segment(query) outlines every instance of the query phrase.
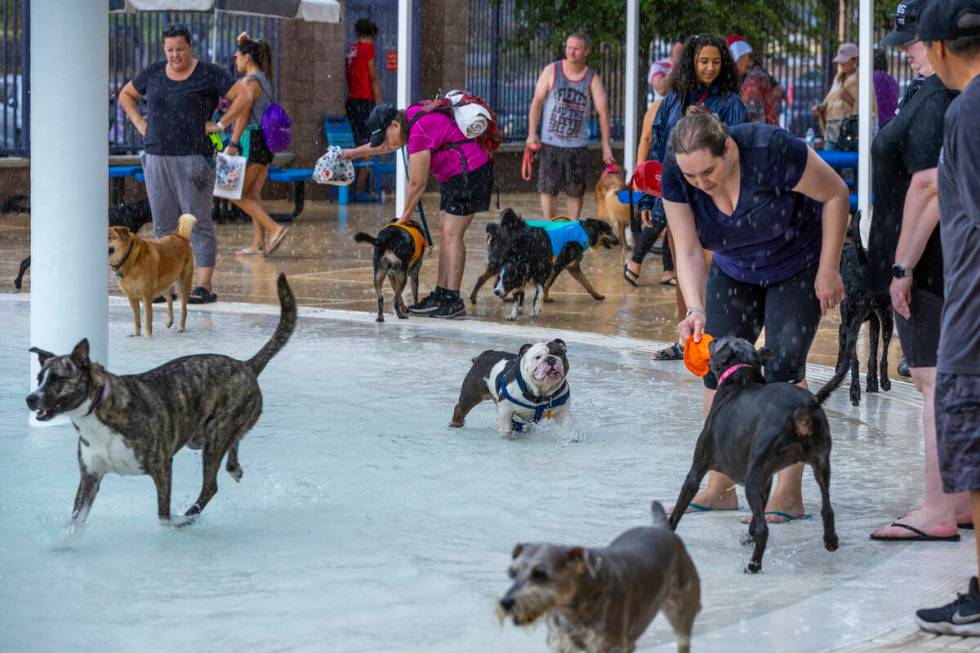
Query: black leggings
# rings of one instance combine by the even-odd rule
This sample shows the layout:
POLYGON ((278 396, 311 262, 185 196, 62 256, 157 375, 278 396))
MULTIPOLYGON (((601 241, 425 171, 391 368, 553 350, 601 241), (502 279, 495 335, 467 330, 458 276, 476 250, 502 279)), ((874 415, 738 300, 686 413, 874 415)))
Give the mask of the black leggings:
MULTIPOLYGON (((652 227, 648 227, 644 226, 635 240, 632 256, 632 261, 641 265, 645 257, 653 247, 660 235, 666 227, 666 223, 662 223, 654 222, 652 227)), ((670 249, 668 239, 665 237, 663 247, 663 267, 664 271, 673 271, 674 268, 670 249)))
MULTIPOLYGON (((806 360, 821 317, 820 303, 815 293, 814 285, 817 269, 815 265, 784 281, 768 285, 744 283, 730 278, 713 261, 708 272, 706 303, 706 320, 705 331, 717 339, 726 336, 737 336, 754 344, 764 326, 766 332, 765 345, 774 355, 763 371, 767 382, 784 382, 799 383, 806 378, 806 360)), ((704 378, 704 386, 710 389, 717 389, 717 378, 710 372, 704 378)))

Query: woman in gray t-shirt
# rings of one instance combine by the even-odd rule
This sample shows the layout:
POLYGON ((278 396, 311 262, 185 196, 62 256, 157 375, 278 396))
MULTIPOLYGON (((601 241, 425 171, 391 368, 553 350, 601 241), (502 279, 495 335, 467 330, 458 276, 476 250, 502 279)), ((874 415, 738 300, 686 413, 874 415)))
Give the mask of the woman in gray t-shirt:
POLYGON ((247 32, 239 35, 235 58, 237 71, 245 76, 239 83, 245 85, 252 99, 248 112, 236 120, 227 153, 244 155, 248 160, 241 199, 231 201, 251 217, 253 226, 253 241, 248 247, 238 250, 235 254, 268 256, 278 248, 287 233, 287 229, 273 220, 262 205, 261 191, 267 179, 269 166, 274 156, 266 145, 261 125, 263 114, 272 102, 271 75, 271 49, 266 41, 249 40, 247 32))

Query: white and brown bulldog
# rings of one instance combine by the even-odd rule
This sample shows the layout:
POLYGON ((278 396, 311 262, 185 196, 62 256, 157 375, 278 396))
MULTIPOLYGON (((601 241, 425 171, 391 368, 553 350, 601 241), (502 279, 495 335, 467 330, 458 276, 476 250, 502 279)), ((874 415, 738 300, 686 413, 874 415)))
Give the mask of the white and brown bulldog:
POLYGON ((492 400, 498 407, 498 431, 509 436, 513 431, 523 432, 531 424, 539 422, 542 418, 553 419, 560 425, 566 424, 571 393, 565 378, 569 369, 564 340, 556 339, 546 343, 524 344, 517 354, 493 350, 485 351, 472 360, 473 365, 463 381, 458 402, 454 409, 451 426, 463 427, 466 416, 475 406, 486 400, 492 400))

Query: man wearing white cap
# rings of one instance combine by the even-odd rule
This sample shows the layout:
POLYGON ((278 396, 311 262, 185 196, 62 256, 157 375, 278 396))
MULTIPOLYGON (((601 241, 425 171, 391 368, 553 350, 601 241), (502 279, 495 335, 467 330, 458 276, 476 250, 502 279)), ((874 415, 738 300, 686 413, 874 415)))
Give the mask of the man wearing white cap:
POLYGON ((742 38, 735 36, 728 37, 729 47, 741 80, 741 99, 748 112, 749 122, 778 125, 777 104, 782 95, 782 90, 779 84, 754 58, 752 46, 742 38))
MULTIPOLYGON (((859 51, 858 46, 852 43, 841 43, 833 62, 838 63, 838 71, 831 88, 824 100, 812 110, 818 117, 827 149, 838 148, 841 140, 843 123, 848 117, 858 115, 858 63, 859 51)), ((872 96, 873 113, 877 116, 877 108, 874 96, 872 96)), ((874 125, 877 120, 871 120, 874 125)))

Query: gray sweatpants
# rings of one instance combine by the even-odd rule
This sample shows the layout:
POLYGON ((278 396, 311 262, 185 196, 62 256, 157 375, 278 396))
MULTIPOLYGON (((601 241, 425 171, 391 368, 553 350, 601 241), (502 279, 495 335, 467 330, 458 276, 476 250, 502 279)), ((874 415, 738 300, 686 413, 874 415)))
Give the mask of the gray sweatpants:
POLYGON ((175 232, 179 216, 186 212, 192 214, 197 220, 192 232, 191 242, 197 267, 211 268, 215 266, 216 250, 216 232, 211 218, 212 206, 212 195, 215 177, 213 169, 206 158, 200 155, 172 156, 162 156, 143 153, 143 166, 147 193, 150 204, 155 234, 158 238, 175 232))

